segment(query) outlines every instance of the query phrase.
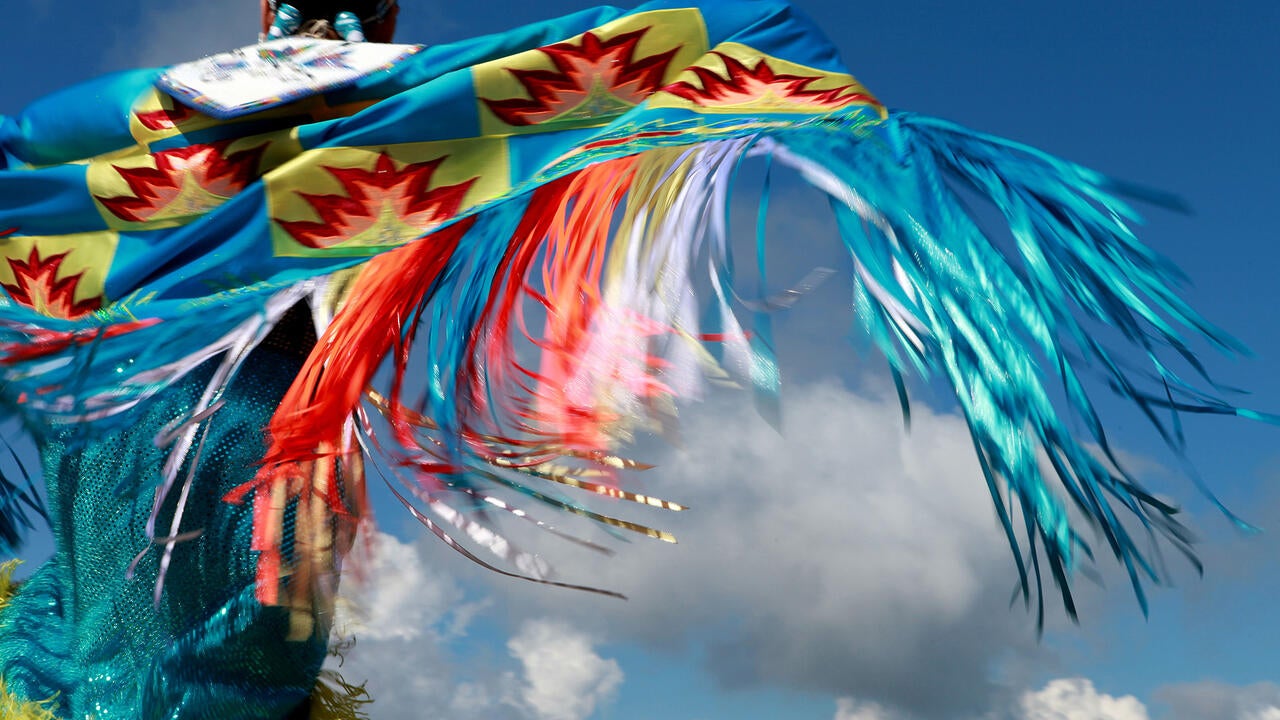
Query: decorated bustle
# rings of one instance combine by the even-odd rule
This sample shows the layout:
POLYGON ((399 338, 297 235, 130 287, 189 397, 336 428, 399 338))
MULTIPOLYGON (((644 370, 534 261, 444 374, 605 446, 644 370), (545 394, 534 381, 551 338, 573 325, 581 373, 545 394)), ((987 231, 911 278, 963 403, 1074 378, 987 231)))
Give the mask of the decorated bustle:
MULTIPOLYGON (((1231 352, 1239 346, 1177 297, 1177 271, 1136 239, 1120 183, 1033 149, 912 113, 891 112, 850 75, 820 31, 782 1, 706 1, 682 6, 662 1, 628 12, 608 7, 470 42, 427 48, 340 88, 219 119, 156 92, 154 71, 121 74, 52 96, 4 127, 5 157, 21 161, 0 174, 0 280, 10 301, 0 305, 0 390, 29 426, 93 439, 70 454, 48 449, 67 474, 52 481, 51 502, 136 522, 115 529, 128 540, 67 528, 59 552, 113 562, 120 572, 73 577, 87 562, 52 561, 48 590, 152 620, 177 607, 198 618, 164 616, 144 649, 118 658, 87 642, 44 596, 14 596, 40 641, 0 632, 0 676, 49 645, 45 637, 107 655, 118 667, 75 668, 22 681, 27 701, 58 695, 75 709, 98 702, 97 678, 174 677, 174 694, 223 690, 234 717, 242 688, 207 678, 243 657, 271 657, 237 677, 289 677, 285 700, 310 692, 322 658, 326 614, 355 528, 373 521, 364 469, 425 528, 466 558, 508 575, 564 586, 543 558, 499 534, 495 516, 529 524, 600 553, 598 540, 556 524, 566 515, 670 542, 670 533, 587 505, 590 499, 682 511, 682 505, 622 488, 630 471, 648 467, 622 453, 639 432, 671 430, 679 402, 698 397, 708 379, 751 389, 767 408, 783 387, 769 332, 772 311, 802 295, 804 283, 769 285, 767 223, 758 221, 751 256, 768 291, 761 297, 735 283, 735 239, 753 234, 732 224, 742 164, 758 158, 827 196, 853 289, 852 315, 899 383, 910 373, 951 387, 1029 600, 1047 574, 1071 609, 1071 565, 1091 555, 1078 520, 1092 524, 1138 587, 1161 577, 1129 530, 1140 525, 1190 553, 1176 509, 1148 493, 1115 461, 1083 376, 1121 393, 1176 442, 1178 411, 1257 417, 1174 375, 1155 353, 1164 347, 1186 356, 1189 337, 1231 352), (967 208, 982 198, 1007 220, 1014 243, 991 240, 967 208), (1088 330, 1103 325, 1151 360, 1132 370, 1088 330), (196 557, 216 586, 164 581, 173 568, 196 557), (166 657, 177 666, 220 658, 188 676, 153 665, 166 657), (203 622, 213 629, 183 643, 174 638, 203 622), (226 560, 210 575, 197 549, 226 560), (231 525, 230 539, 213 543, 210 526, 231 525), (112 451, 127 437, 139 460, 112 451), (295 341, 286 353, 272 347, 282 334, 295 341), (101 467, 120 475, 94 487, 101 467)), ((371 46, 324 42, 326 52, 298 60, 298 47, 268 53, 273 62, 336 66, 371 46)), ((6 479, 0 529, 19 531, 34 499, 6 479)), ((281 3, 272 34, 289 35, 296 8, 281 3)))

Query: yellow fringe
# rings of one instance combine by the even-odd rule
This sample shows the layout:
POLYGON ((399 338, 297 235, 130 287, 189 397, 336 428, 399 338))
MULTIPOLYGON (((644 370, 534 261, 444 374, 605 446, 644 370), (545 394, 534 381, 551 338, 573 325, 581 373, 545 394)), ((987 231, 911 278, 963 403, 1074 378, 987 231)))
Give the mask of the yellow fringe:
POLYGON ((356 686, 346 682, 337 671, 326 669, 321 672, 311 696, 311 720, 370 720, 370 715, 361 707, 374 702, 363 684, 356 686))
POLYGON ((17 568, 22 562, 17 559, 11 559, 0 564, 0 611, 4 610, 17 590, 19 583, 13 582, 13 575, 17 568))
MULTIPOLYGON (((0 677, 0 718, 7 720, 59 720, 54 713, 57 707, 54 697, 37 702, 23 701, 10 694, 3 679, 0 677)), ((4 573, 5 568, 0 566, 0 573, 4 573)), ((6 578, 0 578, 1 583, 6 578)))

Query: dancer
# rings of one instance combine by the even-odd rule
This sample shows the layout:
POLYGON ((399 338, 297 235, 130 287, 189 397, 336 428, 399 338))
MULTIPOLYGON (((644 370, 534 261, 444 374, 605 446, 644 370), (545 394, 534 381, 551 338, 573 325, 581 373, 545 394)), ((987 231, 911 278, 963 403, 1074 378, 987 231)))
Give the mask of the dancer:
MULTIPOLYGON (((912 372, 952 386, 1029 598, 1047 569, 1071 610, 1070 570, 1088 551, 1068 512, 1096 525, 1137 586, 1157 578, 1123 521, 1129 514, 1189 553, 1173 508, 1145 492, 1112 454, 1083 377, 1089 373, 1142 408, 1160 429, 1171 410, 1263 417, 1231 406, 1176 376, 1158 357, 1165 348, 1193 360, 1184 337, 1201 336, 1225 351, 1238 346, 1177 297, 1173 269, 1134 237, 1123 184, 1031 148, 920 115, 891 111, 848 73, 820 32, 783 2, 660 1, 626 12, 607 7, 421 53, 344 89, 235 119, 215 120, 156 92, 154 69, 114 75, 48 97, 0 124, 0 247, 2 399, 38 440, 55 554, 0 611, 0 678, 12 700, 46 705, 58 718, 278 718, 307 711, 327 645, 332 599, 352 538, 371 524, 365 466, 395 469, 369 475, 458 553, 497 571, 557 586, 544 562, 495 534, 490 514, 505 513, 555 532, 553 510, 586 516, 613 530, 670 539, 664 531, 588 508, 581 495, 599 494, 678 512, 679 504, 625 491, 623 473, 643 466, 619 453, 636 429, 667 427, 679 399, 695 395, 705 376, 751 388, 766 409, 781 390, 769 318, 794 292, 751 300, 735 285, 728 210, 739 166, 755 158, 828 194, 855 287, 854 312, 898 380, 912 372), (956 192, 984 198, 1010 222, 1012 248, 988 240, 956 192), (1103 322, 1153 359, 1147 369, 1129 370, 1088 329, 1103 322)), ((6 484, 0 534, 13 546, 39 494, 18 478, 6 484)))

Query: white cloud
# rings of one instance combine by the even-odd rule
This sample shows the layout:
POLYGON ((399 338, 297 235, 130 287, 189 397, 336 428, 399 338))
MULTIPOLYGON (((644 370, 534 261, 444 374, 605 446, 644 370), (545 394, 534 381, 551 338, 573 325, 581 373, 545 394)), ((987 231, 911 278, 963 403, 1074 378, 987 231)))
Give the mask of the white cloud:
POLYGON ((354 556, 361 558, 360 566, 344 578, 337 619, 341 635, 354 635, 362 640, 415 639, 429 635, 448 636, 465 634, 467 623, 482 603, 464 603, 463 592, 453 580, 429 569, 416 546, 404 543, 385 533, 376 533, 371 542, 358 547, 354 556))
POLYGON ((547 620, 534 620, 524 623, 518 634, 508 642, 509 653, 523 664, 525 681, 521 689, 521 700, 537 720, 584 720, 592 715, 597 706, 611 699, 623 679, 623 674, 615 660, 601 658, 594 650, 590 638, 563 622, 547 620))
POLYGON ((427 566, 417 545, 400 542, 391 535, 377 534, 368 565, 360 569, 365 578, 358 583, 353 572, 344 577, 335 625, 339 637, 355 637, 355 646, 346 652, 340 667, 336 658, 328 664, 352 683, 365 683, 374 703, 371 714, 379 720, 418 720, 426 712, 459 720, 526 717, 502 701, 517 690, 511 670, 481 658, 462 661, 451 644, 466 637, 471 619, 488 604, 468 598, 452 578, 427 566))
POLYGON ((788 388, 784 400, 786 438, 756 418, 744 404, 718 405, 689 412, 684 437, 688 452, 657 455, 660 467, 631 481, 648 482, 638 489, 690 504, 692 511, 665 516, 616 506, 600 508, 673 529, 682 541, 677 547, 639 540, 610 561, 595 563, 557 547, 547 552, 567 570, 565 580, 592 582, 629 595, 626 603, 497 581, 517 613, 543 616, 565 611, 602 638, 703 655, 709 671, 726 687, 751 687, 768 684, 858 698, 928 717, 954 717, 957 712, 982 712, 993 700, 992 669, 1012 653, 1037 654, 1033 620, 1007 606, 1017 577, 976 464, 967 431, 958 418, 915 407, 911 437, 905 437, 896 401, 862 399, 833 384, 788 388))
POLYGON ((1020 703, 1020 720, 1148 720, 1149 716, 1143 703, 1131 695, 1116 697, 1098 692, 1090 680, 1082 678, 1054 679, 1039 691, 1028 691, 1022 697, 1020 703))
POLYGON ((851 698, 846 697, 837 699, 837 709, 833 720, 893 720, 892 715, 883 707, 875 703, 860 703, 851 698))

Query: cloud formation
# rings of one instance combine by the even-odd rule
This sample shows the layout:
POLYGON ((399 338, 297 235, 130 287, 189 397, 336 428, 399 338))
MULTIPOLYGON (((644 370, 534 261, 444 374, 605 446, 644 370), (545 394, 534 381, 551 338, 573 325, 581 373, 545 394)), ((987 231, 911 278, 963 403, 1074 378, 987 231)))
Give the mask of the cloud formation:
POLYGON ((470 618, 487 603, 468 601, 454 579, 429 567, 415 544, 405 543, 386 533, 376 533, 370 542, 362 542, 353 555, 361 561, 358 571, 344 580, 337 618, 342 634, 354 634, 363 641, 412 640, 427 636, 440 641, 465 634, 470 618))
MULTIPOLYGON (((430 567, 417 544, 403 543, 392 536, 378 533, 364 571, 366 582, 343 582, 335 628, 339 637, 355 637, 355 646, 328 664, 351 683, 364 683, 375 702, 371 711, 378 720, 417 720, 425 715, 464 720, 584 720, 612 698, 624 677, 616 661, 598 656, 589 636, 561 621, 538 619, 526 621, 507 643, 510 658, 489 657, 485 639, 471 634, 471 621, 491 604, 488 600, 471 598, 451 577, 430 567)), ((357 548, 357 557, 365 555, 364 548, 357 548)))
POLYGON ((1024 692, 1019 704, 1019 720, 1148 720, 1149 716, 1143 703, 1131 695, 1116 697, 1097 691, 1090 680, 1083 678, 1052 679, 1042 690, 1024 692))
POLYGON ((622 681, 623 674, 616 661, 602 658, 594 652, 590 638, 563 621, 539 620, 527 621, 508 644, 511 655, 520 661, 524 669, 524 683, 521 688, 521 700, 537 720, 584 720, 592 715, 598 705, 610 699, 622 681))
POLYGON ((379 720, 417 720, 427 711, 462 720, 474 718, 522 718, 526 717, 502 701, 514 692, 516 683, 510 670, 484 662, 463 663, 455 646, 468 637, 470 619, 486 605, 485 601, 469 598, 451 577, 428 566, 417 544, 403 543, 388 534, 376 533, 368 566, 361 569, 368 579, 359 583, 349 573, 342 584, 335 627, 338 637, 355 638, 355 647, 345 652, 340 666, 336 658, 328 666, 340 671, 348 682, 364 683, 374 700, 373 713, 379 720))
POLYGON ((695 509, 677 516, 638 517, 677 531, 679 547, 639 541, 607 563, 569 556, 561 545, 549 551, 571 581, 585 580, 628 594, 629 603, 498 582, 517 613, 555 617, 563 611, 603 639, 704 655, 707 670, 726 687, 777 686, 858 698, 933 718, 986 710, 1000 689, 991 680, 994 665, 1014 654, 1038 654, 1031 618, 1007 609, 1016 576, 975 461, 966 429, 960 419, 916 407, 910 440, 905 438, 897 401, 861 399, 833 383, 790 388, 784 397, 785 439, 741 404, 720 404, 690 413, 685 435, 687 452, 667 454, 641 490, 687 503, 695 509))

